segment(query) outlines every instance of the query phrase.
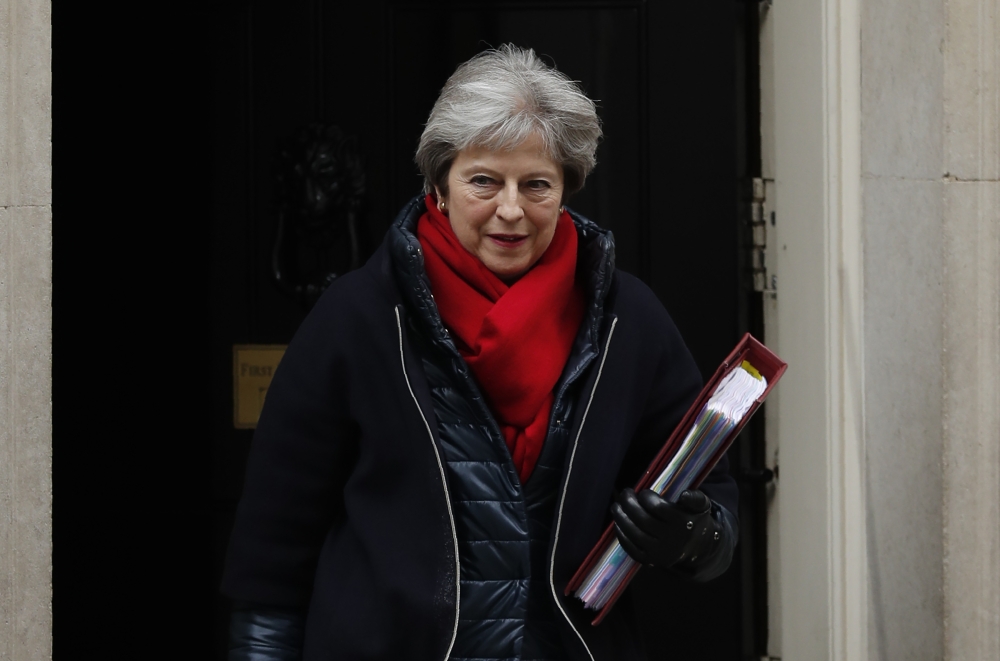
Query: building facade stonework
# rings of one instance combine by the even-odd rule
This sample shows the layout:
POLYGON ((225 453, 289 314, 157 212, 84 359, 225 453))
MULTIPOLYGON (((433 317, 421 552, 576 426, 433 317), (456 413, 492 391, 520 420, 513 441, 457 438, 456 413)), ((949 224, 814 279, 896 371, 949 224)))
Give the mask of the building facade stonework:
POLYGON ((817 3, 776 3, 765 9, 762 38, 764 173, 773 183, 778 221, 774 254, 779 284, 769 338, 791 366, 767 425, 780 451, 781 479, 775 490, 776 543, 771 572, 775 590, 772 656, 786 659, 959 660, 1000 658, 1000 181, 1000 4, 995 0, 827 0, 817 3))
POLYGON ((33 661, 52 658, 51 570, 51 318, 51 9, 49 0, 4 0, 0 5, 0 658, 4 661, 33 661))

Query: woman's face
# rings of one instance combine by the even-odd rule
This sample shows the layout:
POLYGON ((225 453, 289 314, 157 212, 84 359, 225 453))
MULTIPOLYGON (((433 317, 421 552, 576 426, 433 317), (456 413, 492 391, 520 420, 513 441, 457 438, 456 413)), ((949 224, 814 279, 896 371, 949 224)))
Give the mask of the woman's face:
POLYGON ((540 258, 551 243, 559 216, 564 184, 562 167, 546 155, 539 136, 534 135, 511 150, 492 151, 481 147, 470 147, 458 153, 448 173, 449 194, 444 197, 438 189, 438 199, 443 201, 452 228, 462 245, 503 281, 511 283, 526 273, 540 258))

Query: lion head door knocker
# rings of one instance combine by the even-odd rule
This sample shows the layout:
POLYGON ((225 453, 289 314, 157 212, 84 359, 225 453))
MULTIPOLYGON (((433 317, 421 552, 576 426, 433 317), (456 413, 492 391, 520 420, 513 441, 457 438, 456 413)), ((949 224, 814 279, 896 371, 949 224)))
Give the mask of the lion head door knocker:
POLYGON ((279 289, 297 301, 307 310, 312 307, 326 288, 339 276, 362 265, 362 248, 359 234, 361 212, 365 190, 365 176, 354 138, 346 137, 337 126, 313 124, 300 130, 280 150, 277 180, 278 226, 272 253, 272 275, 279 289))

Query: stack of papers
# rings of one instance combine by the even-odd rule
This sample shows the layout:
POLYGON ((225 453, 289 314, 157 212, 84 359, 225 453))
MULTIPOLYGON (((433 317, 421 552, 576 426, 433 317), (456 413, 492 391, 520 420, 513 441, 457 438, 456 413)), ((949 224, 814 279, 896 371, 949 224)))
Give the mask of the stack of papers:
MULTIPOLYGON (((688 488, 711 460, 716 457, 721 446, 767 389, 767 380, 746 360, 741 365, 723 377, 715 391, 701 410, 677 451, 650 487, 670 502, 675 502, 681 493, 688 488)), ((615 594, 621 584, 629 578, 636 563, 625 551, 614 537, 574 594, 590 609, 601 610, 615 594)))

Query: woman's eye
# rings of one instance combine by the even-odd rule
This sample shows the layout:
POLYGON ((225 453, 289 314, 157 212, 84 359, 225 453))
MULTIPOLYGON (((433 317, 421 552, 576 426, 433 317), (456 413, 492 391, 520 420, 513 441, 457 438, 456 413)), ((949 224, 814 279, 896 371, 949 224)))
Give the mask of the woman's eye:
POLYGON ((548 189, 550 186, 549 182, 542 180, 532 180, 527 183, 528 188, 532 190, 539 191, 548 189))
POLYGON ((478 186, 487 186, 493 183, 493 181, 491 178, 484 175, 478 175, 471 178, 471 183, 478 186))

